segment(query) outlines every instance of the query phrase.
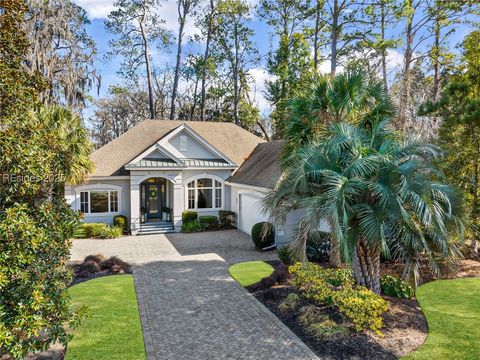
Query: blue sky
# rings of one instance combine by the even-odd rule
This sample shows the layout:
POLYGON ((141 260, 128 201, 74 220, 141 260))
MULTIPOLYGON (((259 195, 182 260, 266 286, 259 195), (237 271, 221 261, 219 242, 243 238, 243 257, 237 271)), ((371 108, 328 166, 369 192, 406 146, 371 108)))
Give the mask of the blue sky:
MULTIPOLYGON (((105 29, 104 21, 108 14, 113 8, 114 0, 73 0, 86 10, 91 22, 88 28, 88 32, 96 42, 98 51, 96 67, 102 78, 100 97, 105 96, 110 85, 119 84, 123 81, 116 73, 120 66, 120 58, 105 60, 104 55, 109 51, 108 42, 112 37, 105 29)), ((272 46, 273 39, 269 33, 270 29, 262 20, 255 16, 251 19, 251 25, 255 32, 254 40, 264 60, 250 71, 255 83, 252 88, 252 96, 256 101, 263 114, 269 114, 270 108, 263 94, 265 87, 265 80, 269 78, 265 68, 265 56, 272 46)), ((166 21, 165 26, 176 35, 177 31, 177 12, 175 0, 166 0, 160 13, 161 17, 166 21)), ((173 47, 169 53, 153 52, 153 62, 158 66, 163 67, 168 61, 173 67, 175 54, 173 47)), ((389 52, 388 61, 389 68, 392 73, 402 64, 402 47, 389 52)), ((450 42, 452 46, 462 39, 468 31, 467 27, 461 26, 457 30, 450 42)), ((191 18, 186 24, 186 36, 192 36, 196 30, 191 18)), ((196 49, 190 45, 185 45, 183 58, 196 49)), ((329 62, 324 62, 319 70, 328 73, 330 66, 329 62)), ((394 31, 397 37, 402 33, 404 25, 400 24, 394 31)), ((252 6, 256 4, 257 0, 247 0, 252 6)), ((92 90, 92 96, 97 98, 97 92, 92 90)), ((91 109, 87 109, 86 113, 87 117, 91 113, 91 109)))
MULTIPOLYGON (((109 50, 108 42, 113 36, 107 32, 104 25, 104 21, 107 15, 113 8, 113 0, 73 0, 86 10, 91 22, 87 29, 88 33, 96 42, 98 53, 96 64, 97 71, 102 77, 100 92, 100 97, 106 96, 109 85, 119 84, 123 81, 116 73, 120 66, 121 59, 119 57, 106 60, 105 57, 109 50)), ((251 72, 255 80, 255 85, 253 91, 259 105, 264 113, 269 112, 269 106, 263 95, 265 80, 267 76, 266 72, 262 69, 265 62, 264 58, 270 47, 271 43, 268 26, 257 18, 251 19, 251 25, 255 32, 254 40, 263 58, 262 62, 251 72)), ((177 16, 175 0, 167 0, 163 7, 162 16, 166 21, 166 27, 176 35, 177 31, 177 16)), ((167 63, 174 64, 175 52, 173 48, 167 53, 160 53, 156 51, 153 52, 153 62, 158 66, 162 66, 167 63)), ((190 36, 194 34, 196 30, 191 18, 186 27, 186 35, 190 36)), ((184 57, 193 52, 199 48, 188 44, 184 48, 184 57)), ((98 97, 96 91, 91 91, 94 98, 98 97)), ((87 115, 91 112, 87 109, 87 115)), ((253 4, 254 0, 250 0, 253 4)))

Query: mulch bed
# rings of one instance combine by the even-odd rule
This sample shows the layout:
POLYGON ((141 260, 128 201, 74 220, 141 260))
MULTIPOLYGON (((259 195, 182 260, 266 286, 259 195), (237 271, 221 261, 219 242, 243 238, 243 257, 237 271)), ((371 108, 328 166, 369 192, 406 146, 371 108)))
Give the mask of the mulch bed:
MULTIPOLYGON (((257 299, 261 302, 287 326, 322 359, 396 359, 418 348, 425 340, 427 333, 426 322, 416 300, 406 300, 391 298, 386 298, 389 302, 389 311, 384 318, 383 338, 369 333, 360 333, 350 330, 345 334, 338 334, 328 338, 319 339, 311 335, 299 319, 303 307, 313 305, 308 301, 302 298, 300 304, 293 311, 281 312, 278 307, 289 294, 296 291, 288 285, 278 285, 266 290, 258 290, 253 286, 249 288, 257 299)), ((326 307, 320 311, 336 323, 342 323, 346 320, 334 309, 326 307)))
MULTIPOLYGON (((301 297, 300 304, 290 311, 280 311, 279 306, 289 294, 297 291, 285 282, 266 289, 258 283, 246 288, 286 325, 322 359, 397 359, 416 350, 425 341, 428 331, 426 321, 417 301, 383 296, 389 302, 389 310, 383 317, 383 336, 378 336, 370 332, 357 332, 350 328, 346 333, 336 334, 328 338, 319 339, 308 332, 305 324, 301 322, 299 318, 305 308, 314 305, 322 314, 327 316, 336 323, 344 325, 349 322, 332 307, 320 307, 301 297)), ((450 274, 446 278, 480 277, 480 261, 472 260, 461 260, 455 273, 450 274)), ((402 264, 393 262, 383 262, 381 271, 382 275, 390 274, 400 276, 403 269, 402 264)), ((426 267, 422 269, 423 278, 422 283, 436 279, 426 267)), ((266 261, 276 268, 280 265, 280 261, 266 261)), ((325 267, 329 264, 318 264, 325 267)))

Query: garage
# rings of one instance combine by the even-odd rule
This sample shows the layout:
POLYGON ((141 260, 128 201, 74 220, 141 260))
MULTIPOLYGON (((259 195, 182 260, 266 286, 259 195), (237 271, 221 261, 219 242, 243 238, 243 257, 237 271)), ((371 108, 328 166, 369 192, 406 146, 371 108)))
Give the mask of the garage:
POLYGON ((262 197, 251 194, 240 194, 238 200, 239 198, 239 205, 238 228, 245 233, 250 234, 253 226, 258 222, 267 221, 267 216, 262 213, 262 197))

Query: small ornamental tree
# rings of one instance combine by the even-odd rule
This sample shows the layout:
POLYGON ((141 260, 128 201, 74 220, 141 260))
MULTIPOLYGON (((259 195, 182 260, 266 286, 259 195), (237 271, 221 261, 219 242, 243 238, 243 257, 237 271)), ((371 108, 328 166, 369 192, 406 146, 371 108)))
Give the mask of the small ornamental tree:
POLYGON ((45 349, 54 342, 67 343, 69 336, 66 330, 77 325, 82 316, 83 309, 72 311, 66 290, 71 278, 67 265, 73 231, 79 221, 78 214, 70 209, 63 199, 63 190, 65 181, 73 182, 80 181, 93 169, 88 157, 91 147, 80 119, 67 110, 59 107, 42 108, 37 100, 38 93, 45 85, 41 79, 24 71, 23 63, 28 46, 21 28, 26 9, 24 2, 19 0, 0 0, 0 232, 0 357, 4 354, 20 359, 31 352, 45 349))

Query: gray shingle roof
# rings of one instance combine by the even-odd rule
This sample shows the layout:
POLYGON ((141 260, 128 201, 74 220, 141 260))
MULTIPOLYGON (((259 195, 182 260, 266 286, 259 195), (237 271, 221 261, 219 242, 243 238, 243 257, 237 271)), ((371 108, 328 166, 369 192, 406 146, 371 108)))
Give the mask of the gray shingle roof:
POLYGON ((284 145, 284 141, 280 140, 258 144, 249 157, 236 171, 233 176, 228 179, 229 182, 234 183, 258 187, 264 188, 273 189, 281 177, 280 162, 282 152, 284 145))
POLYGON ((96 169, 92 176, 107 176, 128 174, 124 167, 128 163, 172 131, 183 124, 187 125, 198 134, 213 146, 233 161, 240 166, 258 144, 265 141, 233 123, 219 122, 181 121, 159 120, 145 120, 116 139, 97 150, 90 156, 95 165, 96 169))

